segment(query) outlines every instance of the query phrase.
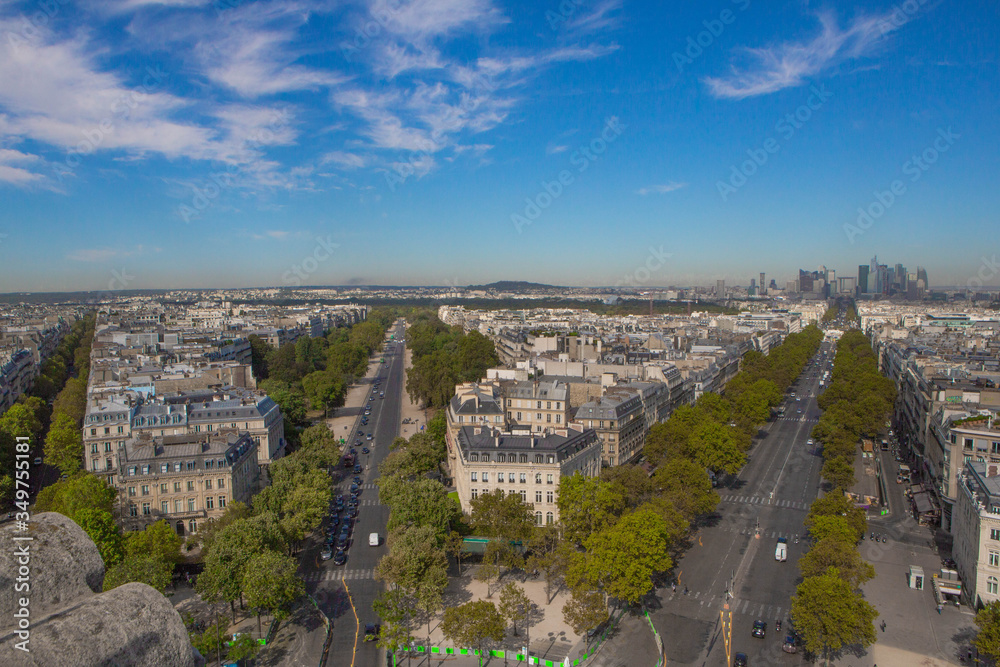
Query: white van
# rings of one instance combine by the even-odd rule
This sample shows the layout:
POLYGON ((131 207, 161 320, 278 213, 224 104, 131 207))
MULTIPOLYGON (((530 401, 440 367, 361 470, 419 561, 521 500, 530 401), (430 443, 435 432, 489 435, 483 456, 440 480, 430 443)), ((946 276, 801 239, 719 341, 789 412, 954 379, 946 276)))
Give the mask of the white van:
POLYGON ((379 546, 380 542, 380 537, 377 531, 369 534, 369 546, 374 547, 379 546))
POLYGON ((775 560, 779 562, 785 562, 787 559, 787 538, 778 538, 775 553, 775 560))

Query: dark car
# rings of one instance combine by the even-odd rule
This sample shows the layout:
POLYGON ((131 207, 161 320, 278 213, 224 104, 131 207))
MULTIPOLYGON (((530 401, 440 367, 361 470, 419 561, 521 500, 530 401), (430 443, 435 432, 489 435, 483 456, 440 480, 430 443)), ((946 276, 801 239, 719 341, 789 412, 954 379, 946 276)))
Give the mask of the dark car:
POLYGON ((359 486, 363 484, 363 479, 359 476, 354 476, 353 481, 353 483, 359 485, 359 486))
POLYGON ((347 557, 346 552, 342 549, 338 549, 336 553, 333 556, 333 563, 338 566, 342 565, 346 563, 347 557))
POLYGON ((363 471, 363 467, 359 464, 355 464, 353 470, 354 474, 359 474, 363 471))
POLYGON ((733 667, 748 667, 748 659, 746 653, 735 653, 734 658, 733 667))
POLYGON ((366 642, 377 641, 380 634, 380 624, 374 623, 366 623, 365 629, 364 640, 366 642))
MULTIPOLYGON (((356 508, 359 504, 357 496, 352 496, 348 501, 348 505, 349 509, 352 508, 356 508)), ((350 516, 350 513, 348 513, 348 516, 350 516)))
POLYGON ((349 533, 353 527, 353 521, 351 518, 347 517, 344 520, 342 530, 346 529, 349 533))
POLYGON ((362 454, 369 454, 370 450, 366 447, 362 447, 362 454))
POLYGON ((373 437, 372 433, 368 433, 366 437, 368 438, 366 439, 370 441, 374 438, 373 437))
POLYGON ((358 437, 362 437, 364 436, 364 432, 359 430, 357 433, 358 437))
POLYGON ((333 527, 337 527, 340 522, 340 517, 336 515, 333 515, 330 520, 330 526, 333 527))
POLYGON ((349 507, 345 514, 345 518, 349 518, 354 519, 358 517, 358 511, 357 507, 349 507))
POLYGON ((791 634, 786 636, 782 648, 782 650, 787 653, 797 653, 797 641, 794 635, 791 634))
POLYGON ((343 550, 347 548, 349 540, 349 535, 340 534, 337 538, 336 542, 336 546, 339 550, 343 550))
POLYGON ((762 638, 765 636, 767 624, 763 620, 758 620, 753 623, 752 636, 758 638, 762 638))
POLYGON ((351 495, 357 495, 360 489, 359 485, 356 483, 352 483, 350 487, 350 491, 351 495))
POLYGON ((327 546, 331 545, 337 541, 337 537, 335 534, 331 533, 326 536, 325 543, 327 546))

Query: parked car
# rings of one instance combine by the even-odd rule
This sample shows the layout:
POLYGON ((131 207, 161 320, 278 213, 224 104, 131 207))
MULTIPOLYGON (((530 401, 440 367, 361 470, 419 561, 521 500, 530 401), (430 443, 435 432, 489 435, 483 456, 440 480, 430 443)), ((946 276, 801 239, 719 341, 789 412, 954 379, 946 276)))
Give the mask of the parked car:
POLYGON ((333 564, 339 566, 345 564, 347 559, 347 553, 342 549, 338 549, 336 553, 333 556, 333 564))
POLYGON ((748 659, 745 653, 740 652, 735 654, 734 657, 733 667, 748 667, 748 659))
POLYGON ((359 474, 363 471, 363 467, 359 464, 355 464, 353 470, 354 474, 359 474))
POLYGON ((321 552, 320 556, 321 560, 325 561, 331 559, 333 556, 333 552, 331 548, 327 547, 321 552))
POLYGON ((362 454, 366 454, 366 455, 370 453, 370 450, 366 447, 362 447, 362 454))

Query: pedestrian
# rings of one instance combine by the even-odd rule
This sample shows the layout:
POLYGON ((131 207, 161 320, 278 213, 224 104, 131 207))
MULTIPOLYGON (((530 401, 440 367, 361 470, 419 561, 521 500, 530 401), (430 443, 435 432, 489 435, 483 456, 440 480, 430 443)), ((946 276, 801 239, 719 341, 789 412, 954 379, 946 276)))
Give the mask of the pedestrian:
POLYGON ((937 613, 940 615, 942 611, 943 606, 942 604, 938 604, 937 607, 937 613))
POLYGON ((676 582, 675 582, 673 583, 672 584, 672 592, 676 592, 676 582))
POLYGON ((689 591, 688 587, 686 586, 685 585, 684 594, 684 595, 688 595, 689 591))

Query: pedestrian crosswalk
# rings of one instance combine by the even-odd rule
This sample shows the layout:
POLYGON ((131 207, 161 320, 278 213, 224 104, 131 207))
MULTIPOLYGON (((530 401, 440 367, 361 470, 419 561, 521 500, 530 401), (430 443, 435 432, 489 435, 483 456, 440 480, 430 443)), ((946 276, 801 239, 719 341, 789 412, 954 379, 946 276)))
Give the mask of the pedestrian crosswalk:
POLYGON ((303 579, 308 582, 314 582, 336 580, 348 580, 373 579, 373 569, 325 569, 311 572, 304 575, 303 579))
MULTIPOLYGON (((747 599, 728 599, 729 610, 733 613, 771 622, 770 619, 784 619, 786 613, 790 610, 781 606, 755 602, 747 599)), ((704 594, 700 591, 691 591, 686 595, 682 593, 680 588, 671 594, 671 598, 680 603, 696 603, 702 607, 711 607, 725 603, 727 599, 725 595, 704 594)))
POLYGON ((803 510, 809 507, 807 503, 782 499, 775 499, 759 496, 750 496, 730 494, 721 496, 721 501, 739 504, 762 505, 769 505, 777 507, 784 507, 803 510))
POLYGON ((793 416, 777 417, 774 421, 797 422, 805 421, 808 422, 818 422, 818 418, 810 417, 800 416, 793 416))

